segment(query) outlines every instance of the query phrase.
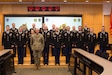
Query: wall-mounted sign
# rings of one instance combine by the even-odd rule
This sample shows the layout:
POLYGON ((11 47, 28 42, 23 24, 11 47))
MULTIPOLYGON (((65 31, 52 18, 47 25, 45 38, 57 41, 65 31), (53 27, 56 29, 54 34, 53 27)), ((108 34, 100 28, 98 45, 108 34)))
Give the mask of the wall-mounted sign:
POLYGON ((60 7, 50 7, 52 6, 48 7, 42 6, 44 7, 36 6, 30 6, 26 9, 29 11, 60 11, 60 7))

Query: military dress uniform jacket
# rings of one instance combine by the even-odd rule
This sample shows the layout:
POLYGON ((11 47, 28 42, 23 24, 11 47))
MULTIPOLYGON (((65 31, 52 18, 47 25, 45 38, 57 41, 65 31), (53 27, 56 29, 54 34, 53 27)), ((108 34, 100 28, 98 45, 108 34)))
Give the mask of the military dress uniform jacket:
POLYGON ((30 41, 30 45, 32 49, 32 50, 43 51, 44 47, 44 38, 42 34, 38 33, 39 34, 32 34, 31 37, 30 41))
POLYGON ((103 32, 99 32, 98 35, 98 43, 102 46, 107 46, 108 42, 108 33, 107 32, 101 33, 103 32))
POLYGON ((48 48, 52 41, 51 36, 51 35, 50 31, 44 32, 44 33, 43 37, 44 35, 45 47, 48 48))
POLYGON ((29 33, 28 38, 28 47, 30 47, 30 43, 31 37, 31 33, 29 33))
POLYGON ((41 28, 39 30, 39 34, 40 32, 43 36, 44 34, 44 30, 45 29, 41 28))
POLYGON ((87 37, 87 41, 86 39, 87 43, 86 45, 89 46, 90 45, 91 46, 95 46, 97 41, 96 36, 96 34, 94 33, 92 34, 88 34, 87 37))
POLYGON ((62 36, 60 32, 55 33, 57 32, 55 32, 53 35, 53 39, 52 43, 54 47, 55 45, 55 48, 61 48, 62 40, 62 36))
POLYGON ((17 28, 11 28, 10 31, 15 34, 19 31, 18 30, 17 28))
POLYGON ((13 33, 12 32, 6 33, 8 32, 3 32, 2 37, 2 44, 4 47, 5 48, 11 48, 11 45, 13 45, 14 39, 13 33))
POLYGON ((72 45, 76 45, 76 35, 77 31, 71 31, 71 35, 70 33, 71 37, 72 45))
POLYGON ((26 42, 27 44, 28 42, 29 31, 28 30, 24 30, 23 33, 25 34, 26 42))
POLYGON ((16 28, 11 28, 10 31, 11 32, 13 33, 13 38, 14 36, 13 40, 14 40, 13 44, 16 45, 16 34, 18 33, 18 29, 16 28))
POLYGON ((27 41, 25 33, 18 33, 20 32, 17 33, 15 39, 16 37, 16 45, 19 47, 24 47, 25 43, 26 45, 26 39, 27 41))
POLYGON ((89 28, 85 28, 84 27, 83 32, 87 35, 89 31, 88 32, 89 28))
POLYGON ((63 39, 63 45, 65 45, 65 47, 70 48, 72 47, 72 41, 71 37, 74 35, 70 32, 68 34, 67 30, 64 34, 63 39))
POLYGON ((54 46, 53 41, 54 43, 54 38, 55 30, 51 29, 50 31, 51 37, 51 45, 54 46))
POLYGON ((77 32, 76 35, 76 46, 79 47, 83 48, 84 46, 86 37, 84 32, 77 32))

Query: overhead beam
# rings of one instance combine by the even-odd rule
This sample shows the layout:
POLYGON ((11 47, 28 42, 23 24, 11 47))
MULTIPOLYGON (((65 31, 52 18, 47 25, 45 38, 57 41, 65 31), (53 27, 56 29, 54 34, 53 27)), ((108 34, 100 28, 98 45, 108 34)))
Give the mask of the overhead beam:
MULTIPOLYGON (((32 4, 45 5, 53 5, 51 4, 55 5, 68 4, 107 4, 107 3, 99 2, 87 2, 89 3, 83 2, 0 2, 0 4, 27 4, 34 5, 32 4)), ((108 3, 109 4, 112 4, 112 3, 108 3)))

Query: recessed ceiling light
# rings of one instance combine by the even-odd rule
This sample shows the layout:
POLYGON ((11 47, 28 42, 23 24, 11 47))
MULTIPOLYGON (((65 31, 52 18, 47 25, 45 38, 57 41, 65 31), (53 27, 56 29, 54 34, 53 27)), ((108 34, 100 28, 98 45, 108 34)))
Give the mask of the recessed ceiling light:
POLYGON ((108 3, 110 3, 110 0, 105 1, 108 3))
POLYGON ((22 0, 19 0, 19 2, 22 2, 22 0))
POLYGON ((85 2, 89 2, 89 0, 85 0, 85 2))
POLYGON ((67 2, 67 0, 64 0, 64 2, 67 2))
POLYGON ((41 2, 45 2, 45 0, 41 0, 41 2))

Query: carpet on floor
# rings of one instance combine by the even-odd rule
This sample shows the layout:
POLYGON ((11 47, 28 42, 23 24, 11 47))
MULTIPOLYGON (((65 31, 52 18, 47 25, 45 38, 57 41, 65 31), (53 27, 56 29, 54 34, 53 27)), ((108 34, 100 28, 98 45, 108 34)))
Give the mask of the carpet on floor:
POLYGON ((40 70, 36 70, 33 68, 17 68, 15 69, 16 73, 11 74, 14 75, 72 75, 70 71, 68 71, 68 68, 41 68, 40 70))

